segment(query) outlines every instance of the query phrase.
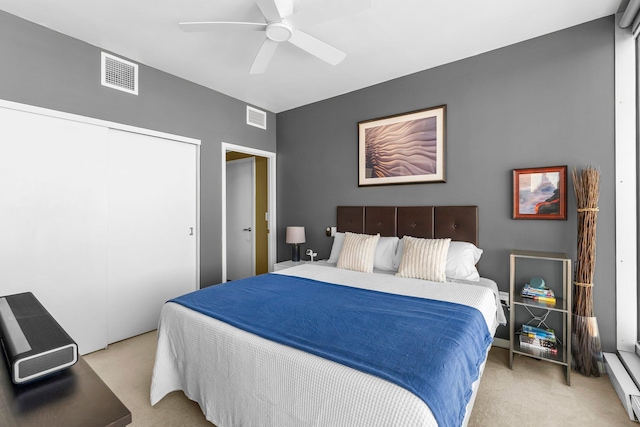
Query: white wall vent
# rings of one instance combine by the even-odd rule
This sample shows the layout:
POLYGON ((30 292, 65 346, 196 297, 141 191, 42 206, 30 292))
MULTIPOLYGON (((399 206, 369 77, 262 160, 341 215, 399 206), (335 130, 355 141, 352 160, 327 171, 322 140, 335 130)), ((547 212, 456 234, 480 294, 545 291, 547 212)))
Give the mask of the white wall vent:
POLYGON ((133 94, 138 95, 138 65, 106 53, 102 51, 101 81, 102 85, 133 94))
POLYGON ((247 119, 247 124, 253 126, 263 129, 267 130, 267 126, 266 119, 267 121, 267 116, 266 112, 259 110, 249 106, 247 106, 247 111, 246 115, 247 119))

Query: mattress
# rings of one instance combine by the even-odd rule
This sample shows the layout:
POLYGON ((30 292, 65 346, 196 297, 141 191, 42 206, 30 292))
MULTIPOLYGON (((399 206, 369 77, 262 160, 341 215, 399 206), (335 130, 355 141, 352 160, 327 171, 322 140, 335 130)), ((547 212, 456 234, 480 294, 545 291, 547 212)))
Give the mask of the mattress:
MULTIPOLYGON (((158 346, 151 387, 151 404, 155 404, 171 391, 182 390, 188 398, 198 402, 207 419, 220 427, 241 425, 252 426, 365 426, 378 425, 433 426, 437 424, 428 406, 412 393, 390 382, 305 352, 264 339, 174 303, 167 303, 163 308, 158 330, 158 346)), ((497 287, 494 282, 484 279, 475 284, 450 282, 438 283, 379 274, 366 274, 314 263, 283 270, 279 274, 294 275, 332 283, 412 296, 455 302, 477 308, 481 312, 491 334, 504 318, 497 296, 497 287)), ((473 403, 473 397, 467 408, 467 418, 473 403)))

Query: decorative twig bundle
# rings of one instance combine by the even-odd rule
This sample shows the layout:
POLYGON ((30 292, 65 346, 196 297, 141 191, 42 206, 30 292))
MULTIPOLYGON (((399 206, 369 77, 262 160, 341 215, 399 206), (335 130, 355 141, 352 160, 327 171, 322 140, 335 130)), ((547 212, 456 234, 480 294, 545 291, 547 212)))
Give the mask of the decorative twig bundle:
POLYGON ((593 309, 593 283, 596 255, 596 226, 598 209, 600 170, 588 167, 579 173, 575 168, 572 172, 577 205, 578 219, 577 256, 575 274, 574 303, 574 325, 573 354, 576 370, 586 375, 600 376, 598 361, 602 359, 598 329, 593 309))

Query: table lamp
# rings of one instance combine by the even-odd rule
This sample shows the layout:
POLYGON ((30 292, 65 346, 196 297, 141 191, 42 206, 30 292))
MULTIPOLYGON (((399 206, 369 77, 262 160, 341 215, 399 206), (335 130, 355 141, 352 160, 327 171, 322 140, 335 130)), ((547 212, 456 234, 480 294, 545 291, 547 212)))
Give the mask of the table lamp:
POLYGON ((286 243, 292 244, 292 261, 296 262, 300 260, 300 248, 299 244, 305 243, 305 228, 302 226, 288 226, 286 229, 286 243))

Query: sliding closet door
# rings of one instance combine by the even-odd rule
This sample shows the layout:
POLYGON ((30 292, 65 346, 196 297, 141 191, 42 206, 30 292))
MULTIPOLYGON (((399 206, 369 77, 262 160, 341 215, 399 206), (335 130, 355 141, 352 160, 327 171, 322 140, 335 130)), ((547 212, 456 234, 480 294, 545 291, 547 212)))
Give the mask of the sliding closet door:
POLYGON ((82 354, 107 346, 106 304, 107 247, 107 128, 5 108, 0 108, 0 296, 30 291, 78 344, 82 354))
POLYGON ((167 300, 185 293, 196 290, 196 244, 196 190, 196 145, 111 129, 109 133, 109 164, 108 193, 109 215, 108 248, 109 252, 108 303, 109 310, 108 341, 114 342, 155 329, 158 323, 160 310, 167 300))

